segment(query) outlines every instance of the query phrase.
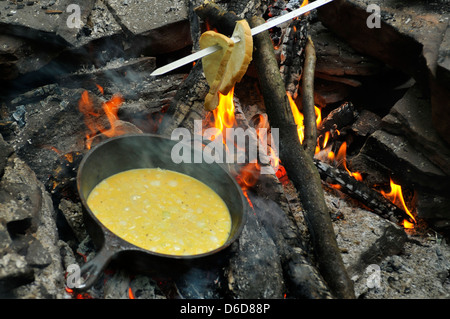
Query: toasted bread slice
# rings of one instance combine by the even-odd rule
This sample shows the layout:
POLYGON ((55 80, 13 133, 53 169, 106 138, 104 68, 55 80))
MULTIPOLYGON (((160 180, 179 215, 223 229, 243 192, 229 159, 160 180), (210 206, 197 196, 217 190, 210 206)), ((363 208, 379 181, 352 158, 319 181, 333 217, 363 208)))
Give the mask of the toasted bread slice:
POLYGON ((217 107, 219 100, 219 92, 225 95, 235 86, 235 83, 240 81, 246 72, 249 64, 252 60, 253 44, 253 40, 250 28, 246 20, 237 21, 232 37, 241 39, 236 44, 229 38, 219 33, 211 31, 207 31, 203 33, 200 39, 200 46, 202 49, 215 44, 219 44, 223 49, 203 58, 202 60, 204 73, 207 81, 210 86, 210 89, 205 99, 205 109, 212 110, 217 107))
POLYGON ((202 64, 205 77, 210 87, 209 91, 205 99, 205 108, 212 111, 218 104, 219 98, 218 93, 219 87, 222 81, 222 75, 225 71, 232 52, 232 48, 234 47, 234 42, 229 38, 222 34, 212 31, 206 31, 200 36, 199 43, 201 49, 211 46, 218 45, 222 47, 222 49, 207 56, 202 59, 202 64))
POLYGON ((231 39, 224 35, 213 31, 205 31, 201 36, 199 40, 200 50, 211 46, 218 45, 223 49, 218 51, 217 51, 207 56, 202 59, 203 68, 206 79, 210 87, 216 78, 217 74, 221 74, 223 73, 231 55, 231 50, 235 44, 231 39))
POLYGON ((231 89, 235 86, 236 83, 240 82, 242 78, 245 74, 252 59, 253 47, 253 40, 250 27, 246 20, 239 20, 236 24, 232 37, 239 38, 239 42, 235 43, 222 80, 219 90, 222 94, 227 95, 231 89))

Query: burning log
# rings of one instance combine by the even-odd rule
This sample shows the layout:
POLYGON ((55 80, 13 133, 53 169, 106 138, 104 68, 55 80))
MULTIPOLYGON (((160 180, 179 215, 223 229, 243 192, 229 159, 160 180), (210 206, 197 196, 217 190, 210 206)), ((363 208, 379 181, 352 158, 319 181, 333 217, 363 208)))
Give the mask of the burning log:
MULTIPOLYGON (((312 238, 319 267, 321 273, 334 295, 339 298, 354 298, 353 285, 345 269, 337 243, 327 205, 326 205, 319 175, 311 158, 306 153, 298 140, 297 130, 283 82, 274 53, 273 45, 267 31, 254 37, 254 60, 258 73, 267 113, 272 126, 280 128, 279 132, 280 142, 280 157, 292 181, 299 193, 312 238)), ((254 17, 251 21, 252 28, 265 22, 262 18, 254 17)))
POLYGON ((299 19, 295 19, 288 28, 283 31, 279 41, 279 52, 280 66, 280 70, 285 83, 286 91, 290 92, 291 96, 295 99, 298 94, 299 84, 305 60, 305 48, 308 41, 308 33, 310 22, 310 16, 306 15, 299 19))
MULTIPOLYGON (((339 185, 339 190, 359 201, 366 206, 372 211, 382 217, 398 224, 407 217, 407 213, 384 197, 380 193, 354 178, 346 171, 338 169, 318 160, 313 160, 316 166, 322 179, 329 184, 339 185)), ((414 221, 410 220, 411 224, 414 221)))

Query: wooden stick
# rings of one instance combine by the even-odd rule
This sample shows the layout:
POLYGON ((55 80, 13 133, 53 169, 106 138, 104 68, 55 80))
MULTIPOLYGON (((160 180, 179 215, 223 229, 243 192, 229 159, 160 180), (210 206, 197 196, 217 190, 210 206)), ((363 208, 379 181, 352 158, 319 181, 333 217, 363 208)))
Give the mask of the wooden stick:
MULTIPOLYGON (((298 140, 297 129, 293 116, 275 55, 273 45, 268 32, 267 31, 254 36, 254 61, 257 69, 266 109, 272 128, 279 128, 279 142, 280 157, 291 180, 298 191, 310 232, 319 269, 334 296, 338 298, 355 298, 353 284, 348 275, 343 263, 341 254, 336 241, 336 236, 331 221, 330 212, 326 204, 319 174, 311 157, 305 151, 298 140)), ((253 17, 250 23, 252 28, 265 22, 263 18, 253 17)))
POLYGON ((314 96, 314 78, 316 59, 315 47, 310 37, 308 39, 305 50, 305 60, 302 78, 302 100, 304 119, 304 139, 303 144, 306 151, 312 158, 314 155, 317 142, 317 133, 315 109, 314 96))

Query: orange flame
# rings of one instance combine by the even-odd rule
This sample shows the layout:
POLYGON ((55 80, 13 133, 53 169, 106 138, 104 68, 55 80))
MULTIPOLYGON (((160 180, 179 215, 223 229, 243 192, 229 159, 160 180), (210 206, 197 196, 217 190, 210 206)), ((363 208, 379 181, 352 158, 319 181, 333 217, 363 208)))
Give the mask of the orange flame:
MULTIPOLYGON (((226 95, 224 95, 219 92, 219 105, 212 111, 214 118, 214 122, 213 126, 219 131, 217 132, 222 134, 224 143, 225 143, 225 128, 230 128, 234 127, 236 123, 235 116, 235 107, 233 99, 234 95, 234 88, 226 95)), ((215 137, 212 137, 214 141, 215 137)))
POLYGON ((97 84, 96 85, 98 89, 103 96, 104 93, 104 88, 101 86, 97 84))
POLYGON ((89 95, 88 91, 84 91, 78 104, 80 112, 84 115, 84 120, 86 125, 90 132, 90 133, 86 135, 87 143, 86 147, 90 149, 91 145, 91 141, 89 140, 100 132, 109 137, 115 136, 123 134, 123 133, 120 129, 116 128, 115 123, 118 119, 117 114, 121 104, 125 101, 121 96, 117 94, 113 96, 110 100, 102 104, 102 108, 109 122, 110 128, 108 129, 101 124, 99 120, 102 114, 96 111, 93 101, 89 95))
POLYGON ((130 286, 128 289, 128 295, 129 299, 135 299, 134 293, 133 292, 130 286))
POLYGON ((343 166, 345 170, 349 173, 349 175, 353 176, 356 180, 361 181, 363 180, 361 174, 358 172, 352 172, 347 168, 346 159, 347 147, 347 143, 345 142, 343 142, 340 147, 336 156, 335 161, 339 163, 338 164, 343 166))
MULTIPOLYGON (((345 141, 341 146, 338 152, 337 156, 335 156, 334 152, 330 151, 327 154, 327 158, 331 161, 337 161, 338 165, 342 165, 349 174, 359 181, 363 181, 362 175, 358 172, 352 172, 347 168, 346 159, 347 145, 345 141)), ((304 137, 304 118, 303 114, 299 111, 297 106, 290 93, 286 92, 288 97, 295 123, 296 123, 299 137, 300 143, 303 143, 304 137)), ((330 136, 330 132, 326 132, 324 138, 321 149, 319 141, 317 143, 315 154, 317 154, 323 149, 325 150, 329 140, 330 136)), ((319 127, 321 123, 322 119, 321 113, 321 109, 315 106, 316 122, 316 126, 319 127)), ((339 135, 339 131, 336 130, 339 135)))
POLYGON ((331 132, 327 131, 324 136, 324 138, 322 146, 323 149, 326 148, 330 135, 330 133, 331 132))
POLYGON ((414 227, 414 223, 412 223, 405 219, 403 222, 403 227, 407 229, 413 229, 414 227))
POLYGON ((297 106, 292 97, 290 93, 287 93, 287 94, 291 108, 295 123, 297 125, 297 129, 300 142, 302 145, 304 138, 304 118, 303 114, 299 111, 297 106))
POLYGON ((280 165, 280 161, 279 156, 275 150, 275 149, 268 145, 271 141, 271 137, 269 132, 267 131, 270 129, 270 125, 268 121, 267 116, 263 116, 262 114, 259 114, 258 118, 259 120, 257 125, 255 125, 257 135, 261 145, 267 145, 267 150, 268 154, 267 154, 270 158, 272 167, 276 173, 280 165), (265 130, 262 134, 261 129, 265 129, 265 130))
POLYGON ((256 184, 259 179, 260 171, 260 167, 258 163, 248 163, 241 169, 239 174, 237 177, 237 181, 241 188, 245 190, 250 188, 256 184))
MULTIPOLYGON (((289 92, 286 92, 288 97, 295 123, 296 123, 300 142, 302 144, 304 140, 304 116, 299 110, 294 100, 289 92)), ((316 118, 316 126, 319 127, 322 120, 321 111, 320 107, 314 106, 316 118)), ((320 151, 320 147, 319 147, 317 148, 316 149, 316 153, 320 151)))
MULTIPOLYGON (((411 219, 416 223, 416 220, 408 208, 404 200, 404 199, 401 186, 394 183, 392 179, 390 179, 390 183, 391 191, 388 193, 381 191, 381 194, 395 204, 400 203, 404 210, 411 219)), ((405 228, 413 228, 414 224, 406 220, 404 220, 403 224, 405 228)))

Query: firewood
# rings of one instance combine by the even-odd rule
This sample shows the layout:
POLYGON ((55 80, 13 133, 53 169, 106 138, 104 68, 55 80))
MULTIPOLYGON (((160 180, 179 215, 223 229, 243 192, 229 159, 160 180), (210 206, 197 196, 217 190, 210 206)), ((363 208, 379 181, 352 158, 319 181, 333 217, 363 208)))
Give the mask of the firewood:
POLYGON ((302 77, 302 102, 304 118, 304 140, 303 144, 306 151, 312 158, 314 154, 317 142, 317 133, 315 109, 314 98, 314 80, 316 57, 314 45, 310 37, 308 39, 305 50, 305 60, 302 77))
MULTIPOLYGON (((288 99, 275 55, 273 45, 268 32, 264 32, 254 37, 254 59, 269 120, 273 128, 279 128, 280 148, 280 157, 290 178, 298 191, 308 225, 314 247, 314 250, 321 274, 327 283, 334 296, 338 298, 355 298, 353 284, 348 275, 344 266, 332 224, 329 209, 326 204, 319 174, 312 159, 305 151, 299 142, 297 130, 288 99)), ((251 21, 251 26, 254 27, 265 22, 262 18, 254 17, 251 21)))
POLYGON ((179 127, 183 123, 190 112, 196 111, 201 115, 204 111, 204 99, 209 89, 207 82, 203 75, 202 64, 200 60, 192 69, 185 81, 181 85, 169 106, 158 129, 158 134, 170 136, 173 130, 179 127))

